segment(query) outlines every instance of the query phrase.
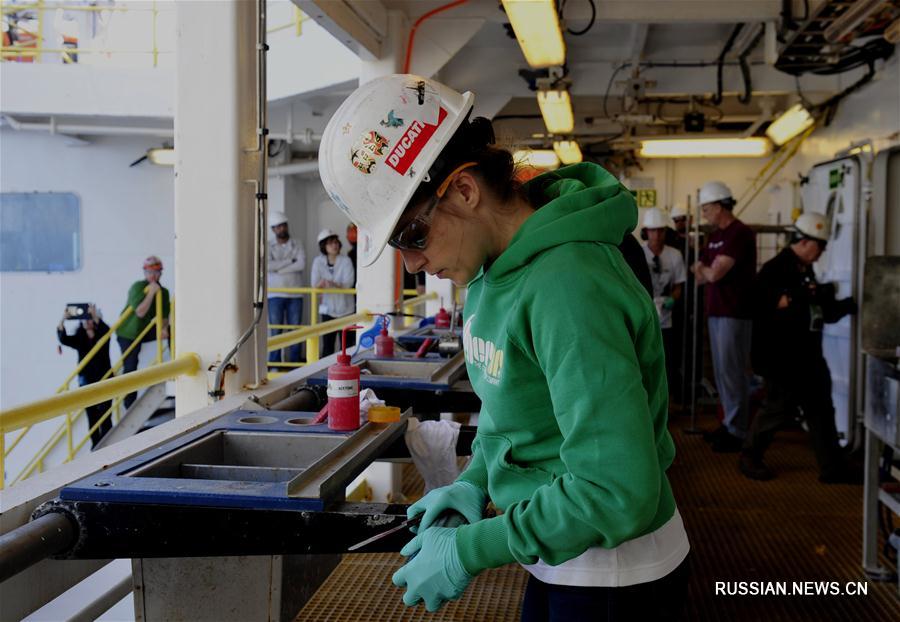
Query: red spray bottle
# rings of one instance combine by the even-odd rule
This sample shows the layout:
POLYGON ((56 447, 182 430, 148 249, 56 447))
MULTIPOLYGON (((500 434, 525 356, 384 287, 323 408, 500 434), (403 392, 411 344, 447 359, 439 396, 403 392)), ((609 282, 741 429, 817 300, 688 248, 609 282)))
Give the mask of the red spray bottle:
POLYGON ((346 339, 347 331, 362 328, 361 326, 348 326, 342 330, 342 353, 337 356, 337 363, 328 368, 327 390, 328 400, 328 427, 333 430, 340 431, 350 431, 358 429, 360 425, 359 390, 360 372, 359 366, 350 364, 351 358, 346 352, 346 339))
POLYGON ((390 337, 387 330, 388 324, 388 319, 386 315, 379 315, 382 319, 382 327, 379 335, 375 339, 375 356, 381 358, 394 358, 394 343, 393 338, 390 337))
POLYGON ((435 328, 446 329, 450 329, 451 319, 450 315, 445 308, 441 307, 435 316, 435 328))

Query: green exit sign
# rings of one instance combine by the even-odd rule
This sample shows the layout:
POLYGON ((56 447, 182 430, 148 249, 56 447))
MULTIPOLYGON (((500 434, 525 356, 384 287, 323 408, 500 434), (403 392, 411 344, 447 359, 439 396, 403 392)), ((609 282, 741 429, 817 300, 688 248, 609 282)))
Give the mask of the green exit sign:
POLYGON ((657 203, 657 191, 654 189, 638 189, 636 192, 636 199, 638 207, 645 208, 656 207, 657 203))

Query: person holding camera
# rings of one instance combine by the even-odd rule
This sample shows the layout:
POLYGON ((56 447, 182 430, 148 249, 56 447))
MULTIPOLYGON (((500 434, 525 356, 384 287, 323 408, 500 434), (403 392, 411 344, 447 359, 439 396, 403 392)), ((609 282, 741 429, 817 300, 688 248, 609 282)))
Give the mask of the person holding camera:
MULTIPOLYGON (((80 321, 78 328, 73 335, 67 334, 64 321, 74 319, 67 308, 57 328, 59 344, 76 349, 79 363, 109 331, 109 327, 101 318, 95 306, 91 303, 88 307, 88 317, 80 321)), ((87 363, 78 376, 80 386, 82 386, 100 381, 110 368, 109 341, 108 339, 87 363)), ((106 401, 86 408, 89 426, 92 430, 104 414, 108 411, 112 402, 106 401)), ((110 416, 91 433, 92 449, 96 447, 105 434, 113 427, 110 416)))
POLYGON ((834 285, 817 283, 812 266, 826 249, 831 225, 823 214, 805 212, 796 221, 791 243, 761 268, 756 281, 751 354, 754 371, 764 378, 767 392, 765 402, 754 418, 739 460, 740 471, 748 478, 762 480, 773 479, 774 473, 763 461, 763 455, 778 429, 795 421, 798 415, 803 415, 809 429, 810 439, 820 472, 819 480, 824 483, 851 483, 857 479, 849 469, 839 445, 835 421, 835 411, 831 395, 831 375, 822 350, 822 329, 824 323, 835 323, 848 314, 856 314, 857 306, 852 297, 836 301, 834 285))

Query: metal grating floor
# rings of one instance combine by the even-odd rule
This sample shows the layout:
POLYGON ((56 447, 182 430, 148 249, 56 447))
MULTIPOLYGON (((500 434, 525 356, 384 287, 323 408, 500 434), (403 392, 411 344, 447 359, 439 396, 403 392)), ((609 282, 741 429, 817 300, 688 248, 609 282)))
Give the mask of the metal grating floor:
MULTIPOLYGON (((861 486, 836 485, 826 486, 819 483, 813 458, 802 432, 781 433, 766 458, 779 475, 771 482, 751 482, 737 472, 735 454, 713 454, 700 436, 683 434, 687 419, 675 417, 670 425, 679 452, 669 473, 692 544, 692 577, 685 619, 709 621, 876 621, 900 620, 900 602, 896 584, 869 583, 867 596, 716 596, 715 581, 788 581, 826 581, 866 581, 861 569, 861 486)), ((401 603, 401 591, 389 579, 403 559, 397 554, 347 555, 296 619, 303 622, 464 621, 518 621, 527 572, 515 565, 491 570, 480 575, 462 598, 432 615, 421 606, 409 609, 401 603)), ((422 481, 415 472, 404 471, 404 493, 413 497, 422 481)), ((701 421, 701 427, 714 428, 712 417, 701 421)))

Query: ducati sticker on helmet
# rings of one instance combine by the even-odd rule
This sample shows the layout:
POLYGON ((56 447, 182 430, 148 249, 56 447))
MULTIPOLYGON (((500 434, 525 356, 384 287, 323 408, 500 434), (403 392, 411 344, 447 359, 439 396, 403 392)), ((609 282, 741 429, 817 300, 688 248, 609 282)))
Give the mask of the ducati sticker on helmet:
POLYGON ((388 113, 387 119, 379 122, 381 126, 390 128, 399 127, 404 124, 404 119, 395 117, 395 111, 391 109, 388 113))
POLYGON ((386 148, 389 147, 389 141, 375 131, 371 130, 364 133, 352 147, 351 154, 351 161, 354 167, 361 172, 367 174, 371 174, 375 168, 376 162, 375 156, 383 156, 386 148))
POLYGON ((401 175, 405 175, 407 171, 447 116, 447 112, 442 106, 438 113, 437 123, 432 125, 417 119, 411 122, 405 133, 397 142, 388 156, 386 161, 389 166, 401 175))

